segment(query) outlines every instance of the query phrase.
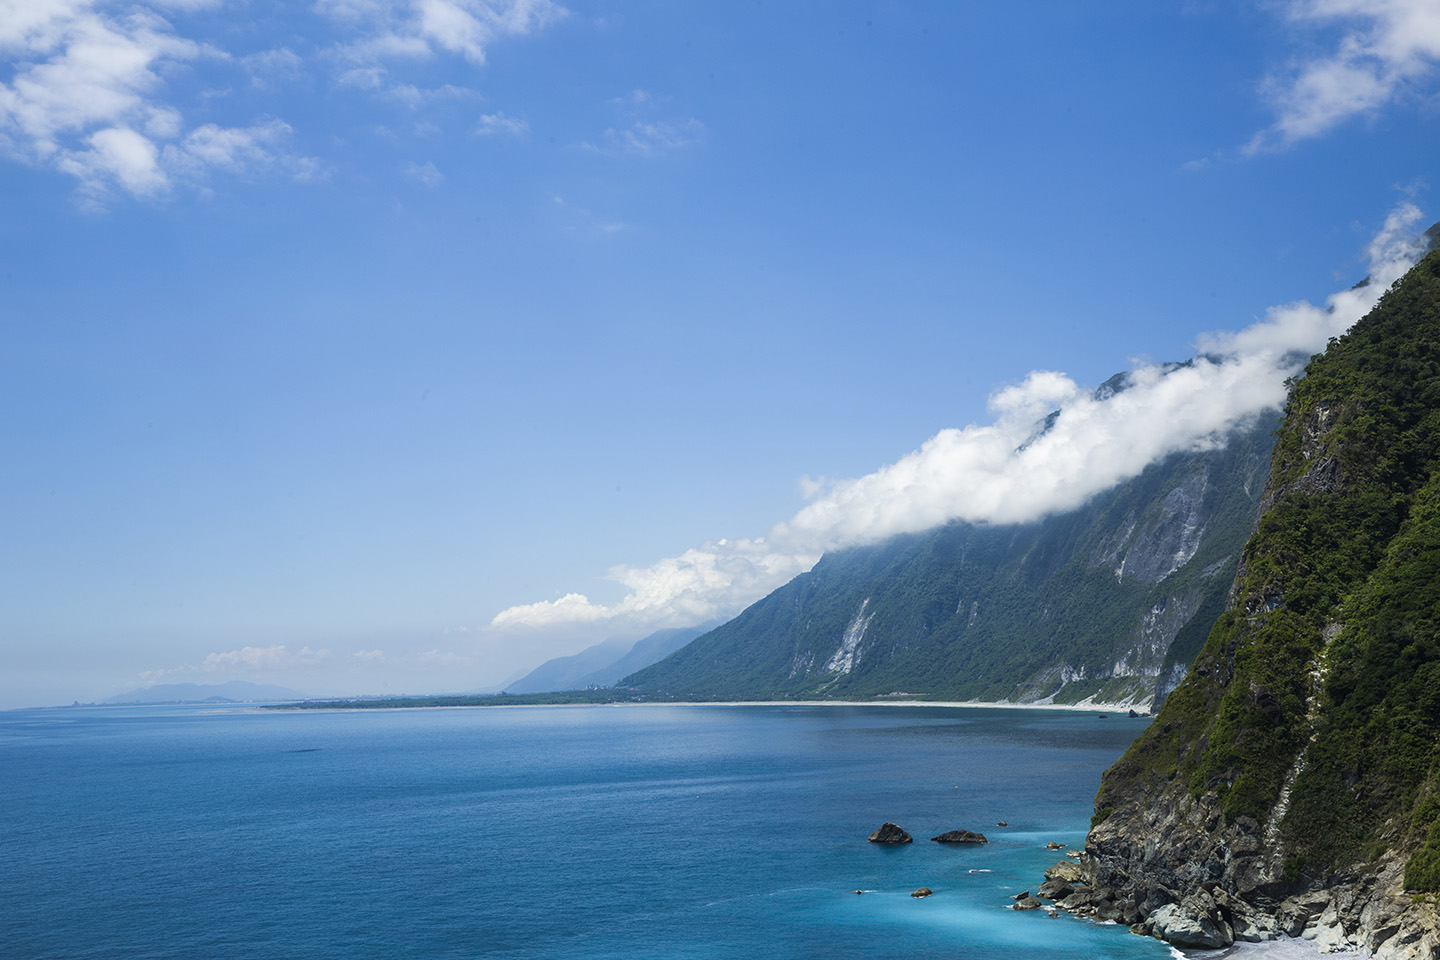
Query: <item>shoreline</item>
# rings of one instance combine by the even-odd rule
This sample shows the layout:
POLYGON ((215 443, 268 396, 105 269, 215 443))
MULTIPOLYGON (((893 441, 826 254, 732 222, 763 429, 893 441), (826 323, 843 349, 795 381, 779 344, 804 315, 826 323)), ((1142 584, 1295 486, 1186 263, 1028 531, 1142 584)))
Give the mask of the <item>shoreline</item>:
POLYGON ((734 707, 759 706, 810 707, 934 707, 952 709, 1040 710, 1115 715, 1125 719, 1151 719, 1150 713, 1137 711, 1138 717, 1130 718, 1127 713, 1139 705, 1098 703, 1067 704, 1045 703, 1041 704, 971 701, 933 701, 909 699, 905 700, 792 700, 734 701, 653 701, 593 703, 563 703, 545 704, 500 702, 437 705, 351 706, 339 701, 332 707, 314 705, 299 707, 297 703, 266 706, 244 704, 216 705, 217 711, 228 712, 227 706, 240 710, 270 711, 287 709, 322 710, 337 712, 366 712, 376 710, 557 709, 633 707, 734 707))

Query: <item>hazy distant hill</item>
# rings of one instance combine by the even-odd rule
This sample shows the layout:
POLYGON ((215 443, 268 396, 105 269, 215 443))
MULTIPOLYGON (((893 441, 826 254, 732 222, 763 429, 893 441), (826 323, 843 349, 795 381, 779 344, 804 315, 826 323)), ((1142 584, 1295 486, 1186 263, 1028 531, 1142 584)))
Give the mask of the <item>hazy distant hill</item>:
POLYGON ((658 631, 637 641, 615 638, 608 639, 570 656, 555 658, 545 662, 522 678, 506 685, 505 692, 512 694, 551 692, 610 686, 629 674, 652 664, 680 648, 707 630, 709 625, 703 627, 677 628, 658 631))
POLYGON ((289 701, 306 699, 305 695, 285 687, 241 681, 232 681, 219 684, 202 684, 190 682, 157 685, 138 689, 109 698, 103 702, 107 704, 195 702, 289 701))
POLYGON ((625 677, 660 660, 681 648, 716 625, 712 623, 703 626, 660 630, 636 642, 629 652, 613 663, 581 678, 577 689, 612 686, 625 677))
POLYGON ((1147 704, 1159 686, 1161 696, 1181 678, 1222 608, 1244 543, 1254 526, 1278 413, 1231 437, 1224 449, 1173 456, 1072 512, 1025 525, 979 526, 962 523, 827 555, 814 568, 655 665, 624 679, 621 685, 646 692, 698 699, 841 698, 898 695, 1022 702, 1073 702, 1094 696, 1100 701, 1147 704))

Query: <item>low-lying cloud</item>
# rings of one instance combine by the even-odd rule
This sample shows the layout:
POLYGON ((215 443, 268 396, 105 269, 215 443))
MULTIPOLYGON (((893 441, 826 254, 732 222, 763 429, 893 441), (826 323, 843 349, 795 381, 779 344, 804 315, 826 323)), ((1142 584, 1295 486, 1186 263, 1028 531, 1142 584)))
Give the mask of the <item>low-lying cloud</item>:
POLYGON ((762 538, 711 541, 644 568, 618 566, 607 575, 627 589, 616 604, 596 604, 580 593, 505 609, 492 619, 492 628, 561 628, 603 624, 612 631, 688 625, 731 615, 813 565, 825 551, 874 543, 896 535, 924 531, 956 520, 980 524, 1018 524, 1072 509, 1171 454, 1223 446, 1228 434, 1284 403, 1286 379, 1298 373, 1310 357, 1360 319, 1423 252, 1414 230, 1421 211, 1408 203, 1393 212, 1369 248, 1370 284, 1333 294, 1321 307, 1303 301, 1270 309, 1262 320, 1238 332, 1202 335, 1197 341, 1198 358, 1183 366, 1141 363, 1128 372, 1126 389, 1114 392, 1086 390, 1059 371, 1037 371, 990 397, 991 422, 941 431, 909 455, 864 477, 810 486, 810 502, 792 517, 773 526, 762 538))

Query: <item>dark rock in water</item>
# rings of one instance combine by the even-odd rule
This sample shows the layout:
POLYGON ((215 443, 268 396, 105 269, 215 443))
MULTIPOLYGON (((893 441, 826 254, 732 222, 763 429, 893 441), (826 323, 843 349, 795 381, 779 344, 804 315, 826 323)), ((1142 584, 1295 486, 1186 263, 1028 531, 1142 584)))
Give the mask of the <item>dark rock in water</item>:
POLYGON ((858 889, 853 892, 857 895, 863 895, 864 891, 862 889, 858 889))
POLYGON ((931 838, 933 842, 948 843, 988 843, 987 838, 982 834, 962 829, 949 831, 931 838))
POLYGON ((1128 716, 1131 718, 1137 718, 1141 716, 1138 712, 1133 709, 1129 709, 1128 716))
POLYGON ((1037 894, 1041 899, 1056 900, 1063 900, 1074 893, 1074 889, 1069 882, 1062 879, 1050 879, 1039 887, 1037 894))
POLYGON ((1029 889, 1016 895, 1012 896, 1012 900, 1019 901, 1031 896, 1029 889))
POLYGON ((913 837, 893 822, 886 822, 868 838, 869 842, 895 844, 912 843, 913 837))
POLYGON ((1099 714, 1098 717, 1100 719, 1107 719, 1109 715, 1105 714, 1099 714))
POLYGON ((997 822, 996 826, 1001 827, 1008 827, 1008 821, 1001 821, 997 822))
POLYGON ((931 896, 933 892, 929 887, 923 887, 916 890, 911 894, 912 898, 923 898, 931 896))
POLYGON ((1064 849, 1066 845, 1054 841, 1050 841, 1045 845, 1045 849, 1054 850, 1064 849))
POLYGON ((1036 909, 1042 906, 1041 901, 1032 896, 1027 897, 1018 901, 1012 905, 1012 909, 1019 910, 1031 910, 1036 909))

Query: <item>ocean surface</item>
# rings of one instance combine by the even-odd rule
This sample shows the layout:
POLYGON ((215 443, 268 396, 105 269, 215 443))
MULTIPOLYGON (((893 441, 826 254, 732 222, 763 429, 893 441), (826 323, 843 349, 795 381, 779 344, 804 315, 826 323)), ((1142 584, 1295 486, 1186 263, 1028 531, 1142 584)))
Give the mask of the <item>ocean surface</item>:
POLYGON ((34 958, 306 958, 711 958, 1168 958, 1171 949, 1112 924, 1008 910, 1013 895, 1040 885, 1044 869, 1062 857, 1044 843, 1082 844, 1100 774, 1142 729, 1145 721, 1092 713, 955 707, 732 706, 537 707, 339 712, 273 712, 192 706, 75 708, 0 712, 0 958, 34 958), (896 821, 917 839, 893 848, 865 841, 883 821, 896 821), (927 838, 960 827, 986 833, 985 846, 945 846, 927 838))

